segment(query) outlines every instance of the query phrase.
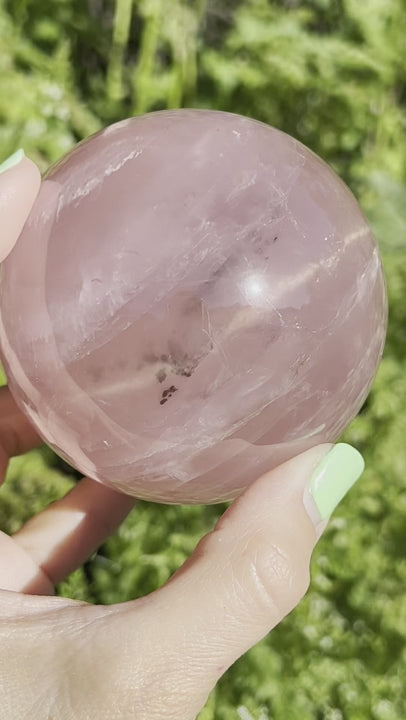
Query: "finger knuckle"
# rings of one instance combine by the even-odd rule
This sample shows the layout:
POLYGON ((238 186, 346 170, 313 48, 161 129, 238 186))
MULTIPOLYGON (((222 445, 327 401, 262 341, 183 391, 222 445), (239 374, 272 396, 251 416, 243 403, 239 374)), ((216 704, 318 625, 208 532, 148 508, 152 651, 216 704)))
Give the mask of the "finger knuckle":
POLYGON ((263 608, 264 612, 273 614, 277 618, 283 617, 295 607, 307 591, 309 584, 309 564, 306 558, 299 558, 288 550, 276 544, 269 544, 265 551, 262 547, 247 563, 247 576, 244 580, 244 586, 251 588, 250 594, 258 606, 263 608))

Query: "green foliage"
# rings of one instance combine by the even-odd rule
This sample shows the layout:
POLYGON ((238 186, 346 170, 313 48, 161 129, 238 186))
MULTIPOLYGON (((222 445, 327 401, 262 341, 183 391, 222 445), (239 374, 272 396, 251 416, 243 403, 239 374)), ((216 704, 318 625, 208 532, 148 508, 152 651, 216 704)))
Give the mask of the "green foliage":
MULTIPOLYGON (((366 405, 344 435, 365 454, 367 469, 362 480, 341 505, 313 555, 311 589, 302 603, 280 626, 232 667, 209 698, 200 720, 344 720, 402 720, 406 715, 406 592, 406 359, 406 72, 405 55, 406 15, 403 0, 132 0, 0 0, 0 158, 21 145, 44 169, 79 140, 106 124, 135 113, 176 106, 211 107, 251 115, 293 134, 331 163, 355 192, 374 227, 383 253, 389 293, 389 330, 384 358, 366 405)), ((225 507, 174 507, 140 503, 115 535, 81 568, 57 588, 61 594, 98 603, 112 603, 140 596, 161 585, 190 553, 200 537, 211 528, 225 507)), ((0 498, 0 527, 12 533, 30 516, 71 488, 76 479, 50 451, 42 450, 14 460, 0 498)))

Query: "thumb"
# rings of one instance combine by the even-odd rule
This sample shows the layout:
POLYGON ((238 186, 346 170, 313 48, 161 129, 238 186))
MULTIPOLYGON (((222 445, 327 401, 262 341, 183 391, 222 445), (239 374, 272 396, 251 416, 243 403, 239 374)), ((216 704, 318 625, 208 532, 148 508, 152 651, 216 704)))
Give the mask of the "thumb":
POLYGON ((229 666, 262 638, 294 608, 306 592, 309 582, 309 563, 313 549, 333 510, 362 472, 364 465, 361 455, 349 445, 339 444, 333 447, 325 444, 313 448, 264 475, 248 488, 230 507, 219 521, 213 532, 204 537, 191 557, 164 587, 142 600, 139 608, 146 642, 150 647, 157 648, 165 668, 166 702, 171 694, 184 710, 175 717, 192 718, 199 711, 216 682, 229 666))
POLYGON ((0 165, 0 262, 2 262, 12 249, 20 234, 37 196, 40 188, 41 178, 39 170, 35 164, 26 157, 23 150, 19 150, 0 165))

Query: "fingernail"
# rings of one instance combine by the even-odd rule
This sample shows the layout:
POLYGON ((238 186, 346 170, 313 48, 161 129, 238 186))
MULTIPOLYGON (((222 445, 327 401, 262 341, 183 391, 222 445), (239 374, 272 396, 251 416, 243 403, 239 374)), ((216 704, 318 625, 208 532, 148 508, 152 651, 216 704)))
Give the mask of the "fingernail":
POLYGON ((2 163, 0 166, 0 174, 10 169, 19 164, 24 157, 25 157, 25 153, 23 149, 19 149, 2 163))
POLYGON ((318 537, 320 536, 327 524, 329 517, 340 502, 362 474, 365 465, 362 455, 349 444, 338 443, 326 454, 314 471, 304 497, 304 503, 307 511, 315 525, 318 537))

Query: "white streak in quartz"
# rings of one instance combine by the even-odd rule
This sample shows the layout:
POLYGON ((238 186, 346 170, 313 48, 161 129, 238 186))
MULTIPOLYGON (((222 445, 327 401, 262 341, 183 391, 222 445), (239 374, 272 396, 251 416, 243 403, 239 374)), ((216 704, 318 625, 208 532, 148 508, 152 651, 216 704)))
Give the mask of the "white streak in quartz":
POLYGON ((325 427, 325 423, 323 423, 316 428, 310 431, 304 435, 296 438, 297 437, 293 438, 296 440, 296 439, 300 441, 305 440, 314 436, 322 432, 325 427))
MULTIPOLYGON (((356 240, 359 240, 369 235, 370 235, 370 230, 368 226, 365 226, 353 231, 345 236, 343 240, 343 243, 345 247, 350 244, 356 240)), ((373 252, 376 252, 375 248, 373 252)))
MULTIPOLYGON (((257 291, 250 295, 249 299, 252 304, 256 306, 260 306, 258 300, 263 299, 263 306, 272 305, 279 308, 292 307, 292 293, 297 289, 306 286, 310 287, 310 282, 320 273, 320 269, 324 268, 329 270, 337 264, 339 260, 339 254, 335 253, 317 263, 310 264, 307 268, 303 268, 302 272, 291 276, 285 276, 277 282, 273 281, 271 286, 265 274, 261 277, 259 274, 248 279, 248 283, 253 283, 257 291)), ((345 249, 354 242, 358 241, 369 234, 368 228, 361 228, 345 236, 343 243, 345 249)), ((373 250, 371 261, 375 267, 374 278, 379 269, 379 258, 376 250, 373 250)), ((366 269, 361 277, 367 276, 368 272, 366 269)), ((247 291, 246 286, 243 285, 245 292, 247 291)))
POLYGON ((132 119, 131 118, 125 119, 107 127, 103 129, 101 133, 104 137, 109 136, 109 137, 120 132, 124 129, 131 124, 132 119))
MULTIPOLYGON (((103 175, 93 177, 83 185, 76 190, 69 198, 68 194, 66 198, 70 202, 74 200, 81 199, 87 196, 104 182, 105 176, 109 176, 122 169, 123 166, 128 162, 138 157, 142 154, 142 150, 138 149, 133 151, 120 160, 120 162, 115 165, 109 165, 104 171, 103 175)), ((61 208, 64 204, 63 202, 61 208)))
POLYGON ((117 164, 113 166, 109 165, 106 169, 104 173, 105 176, 108 176, 122 169, 123 166, 128 162, 140 156, 143 152, 140 148, 131 152, 126 156, 117 164))
POLYGON ((239 184, 235 186, 229 195, 227 196, 226 201, 227 202, 234 199, 243 191, 252 186, 256 183, 258 173, 255 171, 252 173, 245 173, 240 180, 239 184))
MULTIPOLYGON (((78 188, 71 196, 70 200, 76 200, 80 198, 83 198, 87 196, 97 187, 102 183, 102 179, 98 177, 94 177, 87 181, 86 184, 78 188)), ((62 205, 63 208, 63 202, 62 205)))

